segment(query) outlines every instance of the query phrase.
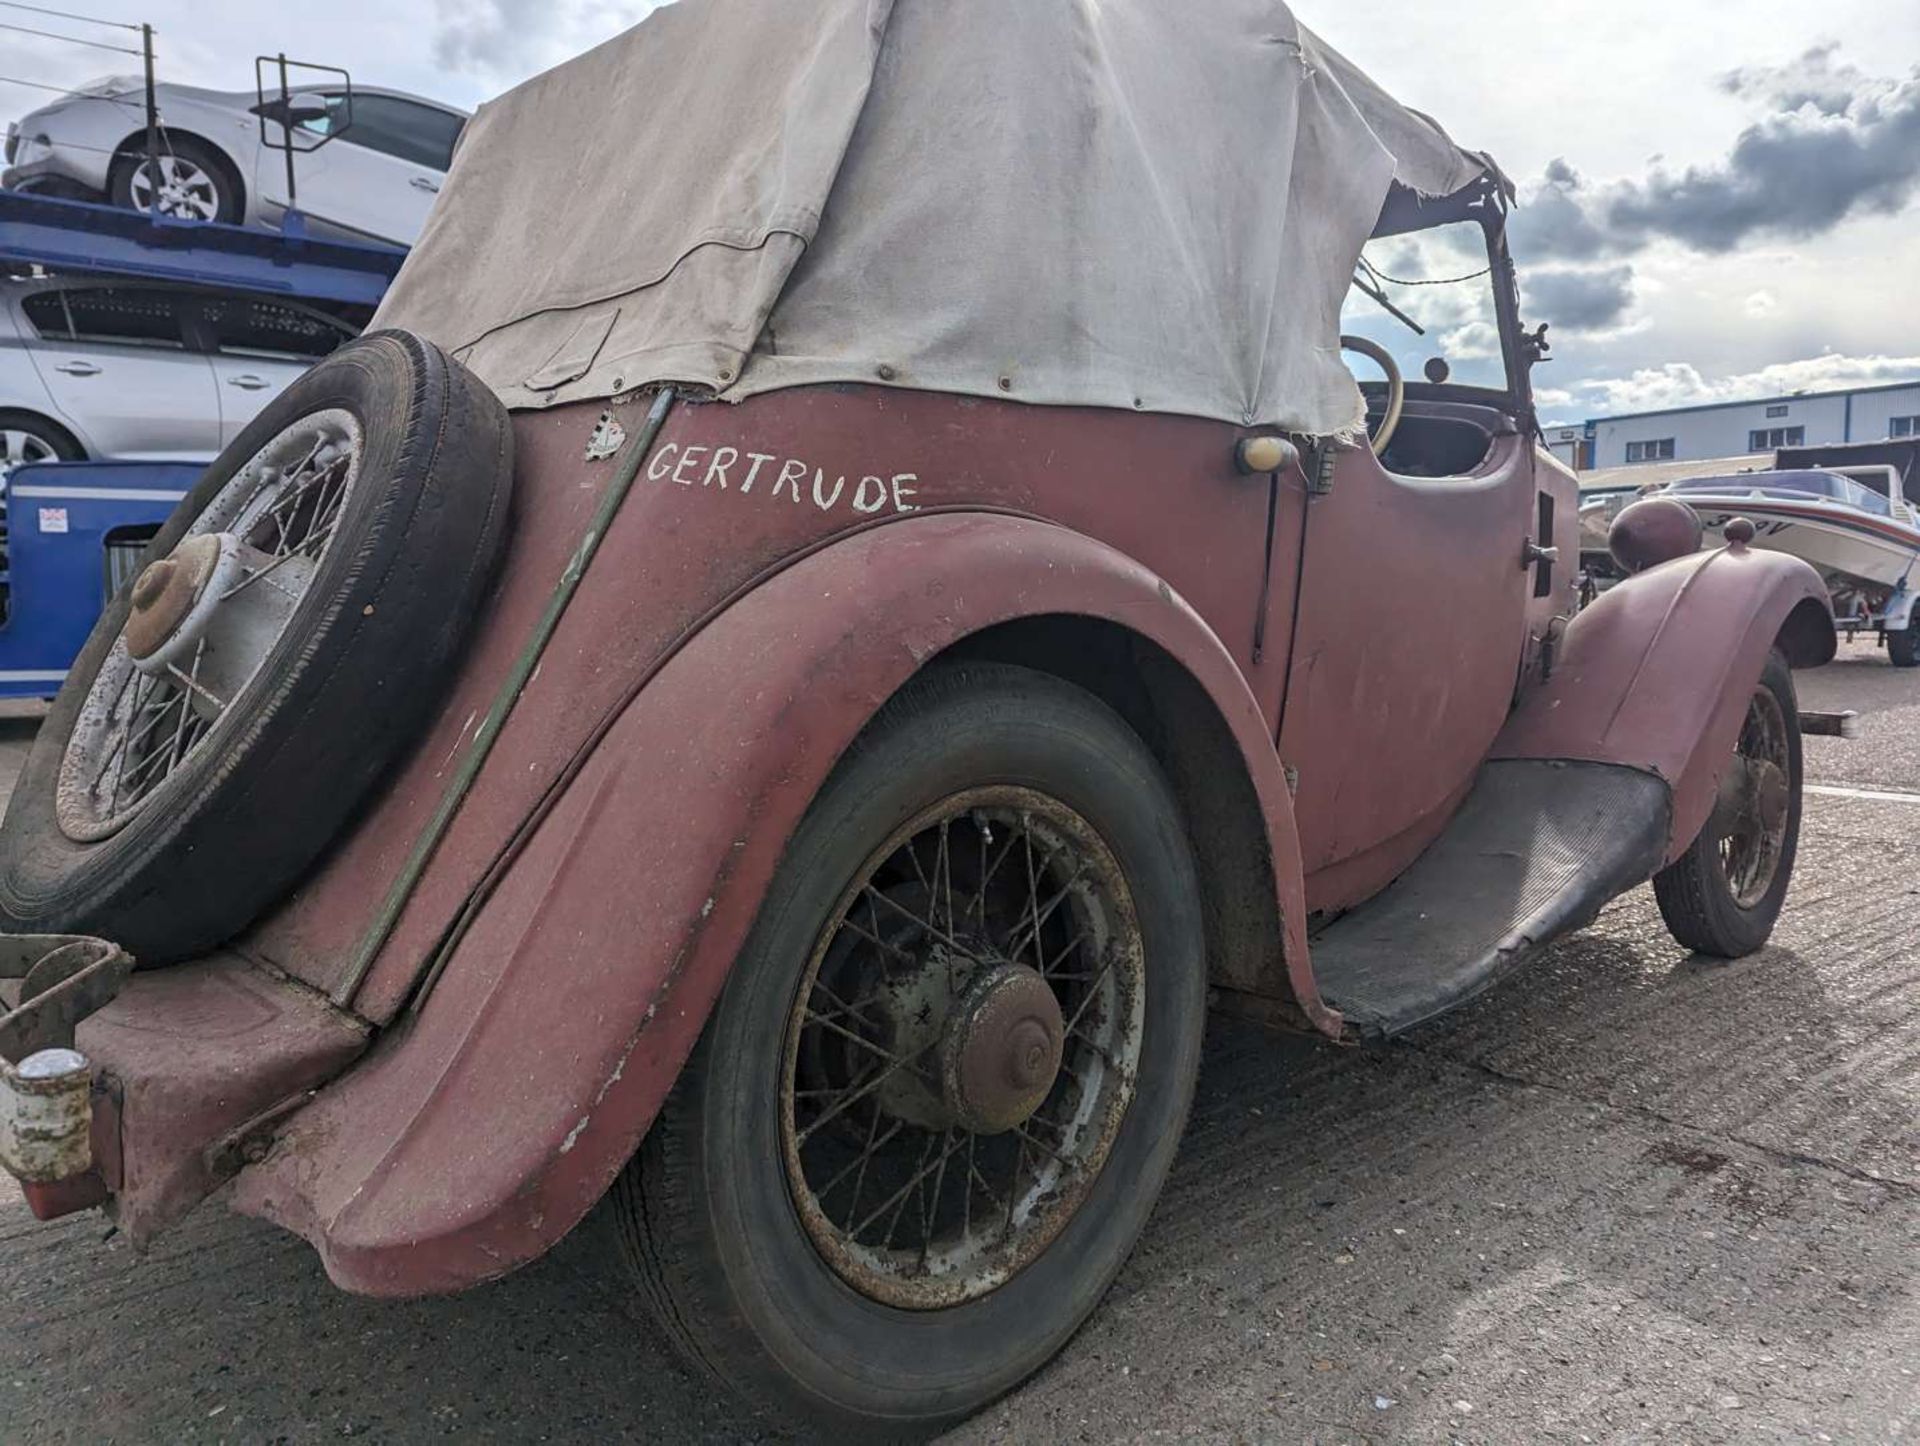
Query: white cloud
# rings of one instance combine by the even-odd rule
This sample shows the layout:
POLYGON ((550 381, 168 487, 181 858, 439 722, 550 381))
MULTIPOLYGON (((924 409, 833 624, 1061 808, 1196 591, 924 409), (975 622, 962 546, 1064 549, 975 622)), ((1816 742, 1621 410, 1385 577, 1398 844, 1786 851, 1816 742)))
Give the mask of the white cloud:
POLYGON ((1762 289, 1749 294, 1743 304, 1744 311, 1749 317, 1762 318, 1772 315, 1779 310, 1779 301, 1771 290, 1762 289))
POLYGON ((1852 356, 1830 353, 1795 361, 1768 365, 1756 370, 1709 379, 1689 362, 1672 362, 1638 369, 1626 377, 1606 378, 1580 384, 1596 415, 1640 412, 1722 401, 1729 401, 1906 381, 1920 377, 1920 356, 1852 356))

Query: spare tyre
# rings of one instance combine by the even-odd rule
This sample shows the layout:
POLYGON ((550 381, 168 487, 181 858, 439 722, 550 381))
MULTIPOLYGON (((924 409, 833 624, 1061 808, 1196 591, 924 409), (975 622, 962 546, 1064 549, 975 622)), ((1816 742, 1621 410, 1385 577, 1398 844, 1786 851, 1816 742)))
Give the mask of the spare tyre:
POLYGON ((39 732, 0 826, 0 926, 11 932, 96 934, 116 941, 149 966, 202 952, 239 932, 298 880, 425 721, 447 678, 505 535, 513 461, 508 414, 478 379, 427 341, 393 330, 352 341, 292 384, 213 463, 148 548, 143 569, 106 607, 39 732))

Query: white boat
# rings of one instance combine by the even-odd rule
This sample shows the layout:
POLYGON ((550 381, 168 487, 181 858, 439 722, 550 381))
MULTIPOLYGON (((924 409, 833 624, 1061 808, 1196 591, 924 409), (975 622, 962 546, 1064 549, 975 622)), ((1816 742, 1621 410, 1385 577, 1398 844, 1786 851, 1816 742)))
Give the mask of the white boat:
POLYGON ((1920 610, 1914 607, 1920 584, 1920 512, 1903 497, 1893 467, 1875 468, 1768 470, 1672 482, 1665 493, 1687 503, 1700 516, 1706 545, 1721 545, 1725 527, 1735 518, 1746 518, 1755 526, 1754 546, 1799 556, 1819 571, 1829 586, 1837 623, 1882 632, 1896 664, 1911 667, 1920 645, 1920 610))

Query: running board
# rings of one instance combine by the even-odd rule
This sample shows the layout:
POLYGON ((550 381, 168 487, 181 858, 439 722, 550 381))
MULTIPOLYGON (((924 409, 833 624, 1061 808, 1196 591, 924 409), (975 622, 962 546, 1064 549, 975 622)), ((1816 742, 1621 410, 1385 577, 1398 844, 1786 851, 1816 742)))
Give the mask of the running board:
POLYGON ((1617 765, 1541 760, 1501 760, 1484 765, 1469 795, 1446 829, 1416 862, 1381 894, 1334 920, 1312 939, 1312 959, 1321 994, 1365 1037, 1390 1037, 1472 999, 1546 944, 1589 922, 1606 902, 1654 874, 1665 855, 1670 816, 1669 785, 1653 775, 1617 765))

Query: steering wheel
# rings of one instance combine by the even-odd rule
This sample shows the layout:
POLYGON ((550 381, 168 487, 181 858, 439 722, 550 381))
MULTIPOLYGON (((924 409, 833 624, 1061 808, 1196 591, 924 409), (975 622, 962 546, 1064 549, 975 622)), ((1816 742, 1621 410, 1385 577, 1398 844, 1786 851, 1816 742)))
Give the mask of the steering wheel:
POLYGON ((1385 375, 1387 383, 1387 403, 1381 422, 1371 437, 1371 449, 1376 457, 1384 453, 1393 438, 1401 419, 1405 397, 1405 385, 1400 371, 1392 355, 1383 347, 1367 338, 1351 335, 1341 335, 1340 348, 1364 355, 1376 363, 1385 375))

